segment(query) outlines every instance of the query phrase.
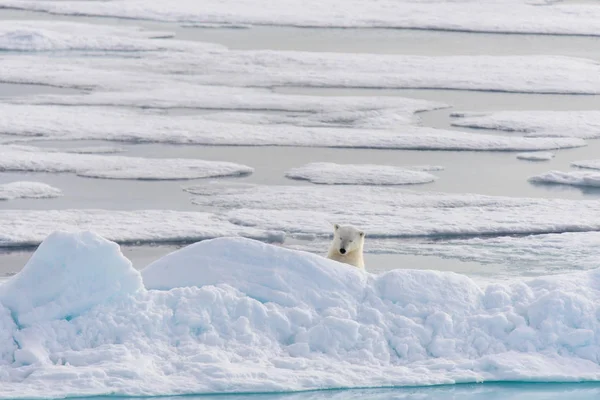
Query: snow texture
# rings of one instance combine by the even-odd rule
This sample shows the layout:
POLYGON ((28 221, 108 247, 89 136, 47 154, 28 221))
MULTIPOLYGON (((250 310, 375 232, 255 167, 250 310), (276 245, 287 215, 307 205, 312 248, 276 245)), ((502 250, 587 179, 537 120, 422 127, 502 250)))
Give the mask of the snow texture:
POLYGON ((548 152, 531 152, 529 153, 521 153, 517 154, 517 158, 522 160, 535 161, 548 161, 555 157, 554 153, 548 152))
POLYGON ((286 177, 299 180, 307 180, 313 183, 320 184, 365 185, 405 185, 429 183, 435 181, 437 177, 421 170, 414 170, 409 167, 399 167, 382 165, 356 164, 358 165, 328 163, 326 162, 320 162, 316 163, 311 163, 298 168, 294 168, 286 172, 286 177))
POLYGON ((161 32, 145 32, 138 28, 117 27, 106 25, 48 21, 18 21, 4 20, 0 29, 0 51, 119 51, 155 51, 167 48, 159 45, 160 41, 154 40, 143 40, 149 38, 173 36, 173 34, 161 32))
POLYGON ((587 139, 600 138, 600 111, 501 111, 488 113, 453 113, 452 115, 458 118, 453 121, 451 125, 474 128, 498 130, 521 133, 528 137, 575 137, 587 139))
POLYGON ((130 244, 153 243, 184 243, 224 236, 243 236, 265 241, 282 242, 285 236, 282 232, 258 230, 254 228, 235 225, 213 214, 205 212, 186 212, 166 210, 112 211, 89 209, 79 210, 0 210, 0 247, 21 247, 38 245, 48 235, 56 230, 71 231, 92 230, 111 240, 121 243, 130 244))
POLYGON ((589 187, 600 187, 600 172, 580 171, 563 172, 561 171, 551 171, 534 176, 529 179, 530 182, 546 184, 558 184, 589 187))
MULTIPOLYGON (((22 55, 7 54, 0 58, 0 82, 28 83, 111 92, 89 100, 93 103, 171 103, 194 102, 189 93, 201 92, 206 85, 212 85, 271 88, 281 86, 327 88, 357 88, 486 90, 523 93, 600 94, 600 64, 591 60, 558 56, 425 56, 329 53, 282 51, 251 51, 229 50, 195 42, 186 42, 184 47, 181 42, 168 40, 162 43, 173 43, 172 51, 132 53, 128 56, 95 58, 80 56, 72 53, 64 57, 48 57, 40 54, 22 55), (178 88, 187 86, 185 97, 177 102, 178 88), (145 100, 142 92, 151 92, 153 96, 145 100), (159 92, 167 93, 167 97, 159 98, 159 92), (120 100, 121 92, 129 93, 120 100), (546 67, 539 71, 539 65, 546 67)), ((61 99, 72 103, 75 99, 61 99)))
POLYGON ((331 223, 349 224, 359 227, 366 232, 368 238, 412 237, 461 237, 468 236, 596 231, 600 229, 600 201, 586 201, 555 199, 497 197, 470 194, 454 194, 411 191, 393 187, 359 186, 255 186, 223 187, 208 184, 188 187, 184 190, 197 195, 192 202, 205 207, 214 207, 222 210, 222 215, 234 224, 265 230, 283 231, 294 237, 328 237, 331 233, 331 223))
POLYGON ((42 198, 53 198, 61 196, 62 194, 61 190, 46 184, 38 182, 19 181, 5 184, 0 184, 0 200, 9 200, 27 198, 39 199, 42 198))
POLYGON ((0 341, 0 398, 18 398, 111 395, 159 395, 211 393, 275 392, 335 388, 427 385, 493 381, 594 381, 600 379, 599 354, 599 270, 530 280, 479 285, 463 275, 433 271, 397 270, 375 276, 318 256, 239 238, 223 238, 194 244, 153 263, 139 275, 115 245, 91 233, 71 234, 55 233, 46 240, 23 271, 0 287, 0 331, 6 340, 0 341))
MULTIPOLYGON (((289 125, 254 125, 220 122, 197 116, 174 116, 149 114, 143 112, 110 108, 10 105, 0 105, 0 134, 13 135, 38 139, 67 140, 85 139, 130 142, 151 142, 187 144, 219 145, 329 147, 389 149, 497 151, 528 151, 580 147, 586 145, 583 140, 576 138, 528 138, 478 134, 405 125, 400 130, 364 129, 346 129, 334 127, 305 127, 289 125)), ((173 160, 172 163, 199 166, 204 163, 207 173, 216 175, 222 170, 222 174, 242 174, 252 172, 248 168, 231 164, 173 160)), ((126 162, 136 164, 141 159, 111 157, 102 159, 113 160, 116 165, 126 162)), ((195 176, 193 171, 183 171, 183 175, 195 176)), ((140 172, 152 170, 146 166, 140 172)), ((164 175, 168 171, 163 163, 164 175)), ((145 159, 144 164, 153 163, 145 159)))
POLYGON ((42 149, 28 146, 0 146, 0 171, 18 171, 64 173, 69 172, 86 177, 112 179, 165 180, 178 180, 230 176, 241 176, 251 174, 254 170, 247 166, 226 162, 221 162, 186 159, 160 159, 114 156, 92 155, 72 153, 64 153, 53 151, 47 152, 42 149))
POLYGON ((598 170, 600 170, 600 160, 586 160, 582 161, 576 161, 571 163, 571 165, 580 168, 598 170))
POLYGON ((480 1, 466 0, 450 1, 403 1, 385 0, 367 4, 359 0, 344 1, 336 0, 321 1, 313 0, 300 4, 291 0, 278 1, 275 5, 267 0, 250 2, 239 0, 220 1, 216 0, 204 1, 200 4, 192 0, 173 2, 163 0, 150 2, 139 0, 91 2, 35 0, 1 0, 1 7, 47 12, 53 14, 101 16, 178 22, 187 26, 228 27, 242 27, 250 25, 268 25, 306 27, 379 28, 398 28, 477 32, 562 34, 571 35, 598 35, 600 10, 592 4, 553 4, 549 1, 494 0, 480 1))

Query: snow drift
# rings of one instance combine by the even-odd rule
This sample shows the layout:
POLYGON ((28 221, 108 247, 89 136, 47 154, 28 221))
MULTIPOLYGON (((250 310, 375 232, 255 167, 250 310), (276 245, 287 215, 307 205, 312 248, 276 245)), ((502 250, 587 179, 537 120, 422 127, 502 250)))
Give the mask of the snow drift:
POLYGON ((139 273, 120 252, 117 245, 91 233, 52 233, 21 272, 0 287, 0 398, 79 396, 98 394, 149 395, 195 393, 264 392, 312 389, 444 384, 462 382, 516 380, 533 381, 600 380, 600 308, 600 270, 555 277, 480 286, 464 275, 431 271, 397 270, 379 275, 365 273, 321 257, 240 238, 224 238, 200 242, 158 260, 139 273))

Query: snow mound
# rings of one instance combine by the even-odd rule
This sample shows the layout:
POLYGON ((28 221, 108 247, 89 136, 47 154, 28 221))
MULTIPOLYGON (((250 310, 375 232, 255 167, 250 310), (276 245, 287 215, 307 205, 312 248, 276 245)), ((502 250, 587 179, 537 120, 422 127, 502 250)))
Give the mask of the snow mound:
POLYGON ((554 153, 548 152, 531 152, 529 153, 521 153, 517 154, 517 158, 519 159, 531 161, 548 161, 555 157, 554 153))
POLYGON ((114 295, 134 293, 143 287, 140 275, 122 254, 118 245, 89 232, 78 234, 55 232, 46 238, 31 258, 22 271, 0 286, 0 303, 9 308, 19 326, 29 326, 35 323, 57 319, 71 319, 97 304, 114 299, 114 295))
POLYGON ((0 184, 0 200, 10 200, 22 198, 53 198, 61 196, 62 194, 61 190, 43 183, 35 182, 20 181, 6 184, 0 184))
MULTIPOLYGON (((286 177, 299 180, 307 180, 313 183, 320 184, 368 185, 403 185, 429 183, 435 181, 437 177, 421 170, 414 170, 409 167, 400 167, 381 165, 346 165, 323 162, 311 163, 301 167, 292 169, 286 172, 286 177)), ((428 168, 426 167, 416 167, 419 168, 428 168)))
POLYGON ((596 111, 501 111, 488 113, 453 113, 452 116, 457 117, 451 125, 483 129, 489 129, 523 133, 526 137, 574 137, 586 139, 600 138, 600 112, 596 111))
POLYGON ((97 178, 116 179, 163 180, 180 180, 229 176, 241 176, 251 174, 253 169, 243 165, 226 162, 207 161, 190 159, 161 159, 115 156, 92 155, 51 151, 47 152, 39 148, 24 146, 0 146, 0 171, 21 171, 62 173, 69 172, 75 173, 80 176, 97 178))
POLYGON ((578 171, 571 172, 553 171, 549 171, 549 172, 534 176, 529 179, 530 182, 550 184, 559 184, 577 186, 583 186, 600 187, 600 173, 596 172, 578 171))
POLYGON ((425 385, 491 381, 564 381, 600 380, 600 320, 600 270, 559 276, 481 286, 463 275, 433 271, 401 270, 375 275, 317 256, 239 238, 222 238, 194 244, 153 263, 141 272, 146 288, 116 246, 90 233, 76 234, 57 233, 48 238, 24 271, 0 287, 0 323, 6 340, 0 341, 0 398, 17 398, 110 395, 159 395, 217 393, 274 392, 335 388, 425 385))

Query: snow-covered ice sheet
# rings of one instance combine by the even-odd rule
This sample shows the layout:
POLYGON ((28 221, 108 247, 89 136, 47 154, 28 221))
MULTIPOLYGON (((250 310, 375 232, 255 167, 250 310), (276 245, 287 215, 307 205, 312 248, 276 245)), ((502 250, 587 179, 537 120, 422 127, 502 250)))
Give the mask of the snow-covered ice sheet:
POLYGON ((357 164, 339 164, 323 162, 317 162, 294 168, 286 172, 286 177, 299 180, 307 180, 313 183, 322 184, 363 185, 405 185, 429 183, 435 181, 437 177, 429 173, 418 169, 424 167, 419 167, 415 170, 410 167, 399 167, 383 165, 357 164))
POLYGON ((75 173, 80 176, 96 178, 117 179, 166 180, 177 180, 232 176, 241 176, 251 174, 253 169, 246 166, 227 162, 207 161, 191 159, 165 159, 79 154, 75 153, 64 153, 53 151, 47 152, 42 149, 28 146, 6 146, 0 145, 0 171, 18 171, 63 173, 68 172, 75 173))
POLYGON ((529 178, 530 182, 545 184, 558 184, 589 187, 600 187, 600 172, 584 171, 571 171, 567 172, 559 171, 550 171, 529 178))
POLYGON ((154 51, 173 48, 173 44, 169 42, 168 46, 160 45, 161 41, 155 40, 143 40, 150 38, 170 36, 172 33, 144 31, 138 28, 130 27, 117 27, 109 25, 90 24, 36 20, 37 21, 23 21, 3 20, 0 30, 0 51, 120 51, 154 51))
POLYGON ((61 190, 46 184, 38 182, 20 181, 4 184, 0 184, 0 200, 10 200, 24 198, 52 198, 61 196, 62 194, 61 190))
POLYGON ((456 112, 451 115, 457 118, 452 121, 452 125, 474 128, 498 130, 521 133, 529 137, 575 137, 591 139, 600 137, 600 111, 500 111, 488 113, 468 113, 456 112))
POLYGON ((243 239, 222 238, 192 245, 151 264, 139 274, 121 254, 117 245, 92 234, 56 233, 47 238, 23 270, 0 287, 0 348, 1 398, 19 398, 103 395, 158 395, 204 393, 276 392, 315 389, 445 384, 488 381, 594 381, 600 379, 599 354, 599 270, 521 281, 480 285, 461 274, 401 269, 375 276, 318 256, 243 239))
POLYGON ((185 243, 225 236, 243 236, 260 240, 281 242, 284 237, 283 233, 274 231, 264 231, 259 229, 234 225, 214 214, 205 212, 186 212, 166 210, 114 211, 91 209, 79 209, 75 210, 0 210, 0 247, 20 247, 37 245, 48 235, 55 230, 75 231, 84 230, 92 230, 115 242, 131 244, 152 243, 185 243))
MULTIPOLYGON (((446 259, 477 263, 478 267, 468 274, 475 276, 493 277, 494 280, 512 278, 553 274, 598 268, 598 254, 597 249, 600 244, 600 232, 567 232, 569 233, 466 238, 436 239, 432 240, 396 239, 385 239, 369 238, 364 245, 368 260, 368 254, 390 254, 412 256, 440 257, 446 259)), ((301 240, 285 246, 287 247, 320 254, 324 254, 329 245, 330 239, 301 240)), ((404 260, 402 268, 411 268, 404 260)))
POLYGON ((600 201, 497 197, 468 194, 454 194, 411 191, 394 187, 356 186, 254 186, 224 187, 208 184, 188 187, 186 191, 197 195, 192 201, 199 205, 220 208, 230 222, 265 230, 281 230, 299 238, 331 235, 331 223, 347 223, 357 225, 367 232, 368 237, 388 238, 393 237, 455 237, 468 236, 595 231, 600 230, 600 201))
POLYGON ((347 129, 336 127, 302 127, 291 125, 253 125, 231 122, 220 122, 197 116, 177 116, 159 115, 130 110, 120 110, 113 108, 11 105, 0 105, 0 134, 23 136, 38 139, 66 140, 91 139, 130 142, 157 142, 164 143, 245 146, 291 146, 396 149, 496 151, 525 151, 580 147, 586 144, 581 138, 528 138, 478 134, 406 125, 397 130, 369 129, 347 129))
MULTIPOLYGON (((20 55, 8 54, 0 57, 0 82, 35 83, 55 86, 113 91, 112 101, 119 103, 119 92, 189 85, 188 93, 196 85, 215 85, 253 87, 299 86, 341 88, 384 88, 486 90, 509 92, 542 93, 600 94, 600 65, 593 60, 556 56, 425 56, 273 51, 243 51, 214 48, 206 44, 187 44, 182 52, 180 43, 175 45, 173 51, 163 51, 136 53, 136 57, 115 55, 100 58, 79 56, 73 53, 71 57, 46 57, 42 55, 20 55), (539 65, 546 66, 541 71, 539 65)), ((172 89, 166 102, 173 102, 178 91, 172 89)), ((141 94, 126 97, 124 101, 130 101, 134 98, 143 99, 141 94)))
POLYGON ((521 153, 517 154, 517 158, 522 160, 535 161, 548 161, 554 158, 555 154, 551 152, 531 152, 527 153, 521 153))
POLYGON ((522 0, 486 1, 463 0, 459 1, 399 1, 389 0, 367 3, 357 0, 347 1, 335 0, 321 1, 313 0, 301 3, 290 0, 279 1, 275 4, 266 0, 250 2, 239 0, 220 1, 216 0, 204 1, 200 4, 191 0, 172 2, 164 0, 150 2, 139 0, 93 2, 33 0, 1 0, 0 7, 49 12, 53 14, 102 16, 179 22, 188 25, 213 27, 218 26, 275 25, 280 26, 319 27, 398 28, 507 33, 528 33, 586 35, 598 35, 600 12, 599 8, 591 4, 554 4, 541 0, 527 2, 522 0))
POLYGON ((575 167, 587 169, 600 170, 600 160, 585 160, 581 161, 575 161, 570 164, 575 167))

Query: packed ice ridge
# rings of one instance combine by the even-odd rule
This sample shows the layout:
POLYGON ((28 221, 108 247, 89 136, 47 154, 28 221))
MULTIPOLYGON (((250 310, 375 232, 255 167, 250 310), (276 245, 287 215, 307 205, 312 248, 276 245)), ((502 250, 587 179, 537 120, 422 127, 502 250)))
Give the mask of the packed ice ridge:
POLYGON ((114 156, 108 156, 93 154, 68 153, 53 151, 44 151, 43 149, 29 146, 18 146, 0 145, 0 171, 21 171, 34 172, 75 173, 80 176, 96 178, 115 179, 162 180, 180 180, 229 176, 241 176, 251 174, 253 169, 243 165, 227 162, 208 161, 192 159, 166 159, 114 156))
POLYGON ((481 2, 470 0, 448 2, 442 1, 419 1, 415 2, 386 0, 367 4, 358 0, 346 1, 335 0, 321 1, 313 0, 300 4, 291 0, 280 1, 274 4, 266 0, 257 1, 250 3, 239 0, 223 2, 216 0, 203 1, 201 5, 192 0, 171 2, 165 0, 150 2, 138 0, 94 2, 61 1, 1 0, 0 7, 47 12, 53 14, 102 16, 132 19, 178 22, 185 25, 216 26, 233 26, 266 25, 306 27, 371 28, 397 28, 476 32, 585 35, 598 35, 598 23, 600 11, 591 4, 555 4, 542 0, 526 2, 518 0, 481 2))
POLYGON ((171 254, 145 268, 140 275, 122 255, 118 246, 92 233, 57 233, 48 236, 22 271, 0 287, 0 371, 3 377, 0 398, 16 398, 109 395, 156 395, 236 392, 276 392, 314 389, 445 384, 490 381, 594 381, 600 379, 598 270, 532 280, 480 285, 465 276, 444 272, 416 270, 396 270, 374 276, 312 254, 289 250, 246 239, 225 238, 201 242, 171 254))
POLYGON ((410 167, 400 167, 385 165, 361 164, 339 164, 324 162, 318 162, 291 169, 286 172, 286 177, 299 180, 306 180, 318 184, 366 185, 405 185, 429 183, 437 180, 436 176, 424 171, 427 167, 417 167, 415 170, 410 167))
POLYGON ((9 200, 29 198, 52 198, 62 196, 62 190, 40 182, 18 181, 9 183, 0 184, 0 200, 9 200))

